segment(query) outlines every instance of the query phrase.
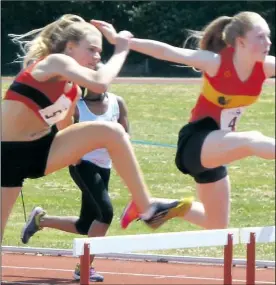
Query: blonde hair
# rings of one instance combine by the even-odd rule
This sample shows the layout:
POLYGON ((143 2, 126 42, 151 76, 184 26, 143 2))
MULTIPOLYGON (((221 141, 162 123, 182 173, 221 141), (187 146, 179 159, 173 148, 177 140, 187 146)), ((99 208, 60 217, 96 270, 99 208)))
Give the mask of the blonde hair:
POLYGON ((11 34, 7 35, 12 39, 12 42, 19 44, 20 48, 24 55, 23 56, 17 55, 17 59, 15 62, 23 62, 23 67, 26 67, 29 63, 38 59, 46 56, 53 53, 62 53, 65 49, 68 41, 79 42, 87 32, 92 32, 101 36, 101 33, 92 25, 88 23, 82 18, 76 15, 70 14, 65 14, 57 20, 53 22, 42 28, 36 29, 21 35, 11 34), (28 40, 31 36, 32 40, 28 40))
POLYGON ((237 14, 232 17, 224 16, 219 17, 210 23, 201 31, 197 31, 189 30, 190 35, 183 45, 185 46, 188 40, 192 38, 197 39, 197 44, 199 49, 206 50, 218 53, 227 46, 235 47, 235 44, 237 37, 244 37, 247 32, 251 30, 255 21, 262 18, 260 15, 254 12, 245 11, 237 14))

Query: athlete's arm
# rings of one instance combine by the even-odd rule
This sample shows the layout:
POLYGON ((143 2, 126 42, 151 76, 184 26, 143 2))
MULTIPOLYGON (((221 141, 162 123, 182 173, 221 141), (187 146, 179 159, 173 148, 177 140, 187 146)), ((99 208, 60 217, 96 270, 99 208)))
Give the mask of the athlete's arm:
POLYGON ((266 77, 274 77, 275 75, 275 56, 274 56, 268 55, 270 56, 266 56, 264 63, 264 71, 266 75, 266 77))
POLYGON ((155 58, 167 61, 183 64, 194 67, 201 70, 206 72, 211 75, 215 75, 216 72, 220 64, 220 55, 209 51, 203 50, 195 50, 175 47, 165 43, 157 41, 151 40, 132 38, 130 41, 130 49, 135 51, 149 55, 155 58))
MULTIPOLYGON (((213 77, 216 74, 220 64, 220 55, 214 53, 209 51, 203 50, 195 50, 180 48, 178 48, 162 42, 151 40, 142 39, 134 38, 130 38, 130 49, 156 58, 162 60, 183 64, 194 67, 201 70, 206 72, 213 77)), ((104 21, 92 20, 91 23, 96 26, 110 43, 114 44, 116 36, 116 31, 112 25, 104 21)))
POLYGON ((118 74, 126 58, 129 51, 128 46, 128 39, 124 38, 120 38, 117 42, 114 53, 110 60, 98 70, 96 71, 80 65, 71 57, 64 54, 53 54, 48 56, 40 62, 37 65, 32 72, 32 75, 39 81, 44 81, 48 80, 53 77, 61 77, 69 81, 72 81, 77 84, 81 86, 85 87, 94 92, 100 94, 106 91, 109 85, 118 74))
POLYGON ((128 116, 128 112, 126 104, 123 98, 119 96, 116 96, 119 107, 119 113, 120 111, 118 122, 119 123, 122 125, 127 133, 130 134, 130 129, 128 116))

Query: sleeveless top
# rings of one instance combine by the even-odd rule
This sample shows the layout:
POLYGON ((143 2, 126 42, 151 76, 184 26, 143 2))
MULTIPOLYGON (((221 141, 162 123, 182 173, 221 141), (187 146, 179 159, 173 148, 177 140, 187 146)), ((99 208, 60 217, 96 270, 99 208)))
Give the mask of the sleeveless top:
POLYGON ((38 116, 42 120, 51 126, 64 119, 68 111, 76 97, 78 92, 76 84, 72 84, 72 88, 68 92, 64 92, 64 89, 68 81, 50 81, 40 82, 33 78, 31 72, 37 63, 43 59, 40 59, 21 71, 7 90, 3 100, 13 100, 22 102, 38 116))
POLYGON ((231 47, 227 47, 221 51, 221 63, 218 71, 216 75, 212 77, 205 73, 203 75, 203 84, 201 92, 196 104, 191 113, 190 123, 191 122, 207 117, 213 118, 221 129, 228 130, 235 130, 235 127, 246 107, 254 103, 258 99, 261 92, 263 83, 266 78, 265 75, 262 62, 257 62, 254 67, 248 79, 243 82, 239 78, 236 72, 233 62, 234 49, 231 47))
MULTIPOLYGON (((107 92, 108 100, 108 107, 107 111, 103 114, 97 115, 91 112, 86 105, 85 100, 81 99, 78 101, 77 106, 79 113, 79 122, 92 121, 112 121, 117 122, 119 118, 119 107, 117 99, 115 95, 111 93, 107 92)), ((108 152, 106 148, 97 149, 92 151, 88 153, 83 156, 82 160, 89 161, 95 164, 100 167, 110 169, 112 166, 112 162, 108 152)))

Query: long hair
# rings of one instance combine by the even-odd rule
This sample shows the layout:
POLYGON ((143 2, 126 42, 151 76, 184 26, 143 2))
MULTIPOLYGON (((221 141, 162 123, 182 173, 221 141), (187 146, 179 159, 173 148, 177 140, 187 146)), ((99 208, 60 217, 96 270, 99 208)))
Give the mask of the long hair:
POLYGON ((262 18, 258 13, 245 11, 237 14, 232 17, 225 16, 221 16, 217 18, 211 22, 201 31, 188 30, 189 36, 185 42, 184 47, 189 39, 195 39, 197 43, 198 49, 206 50, 218 53, 227 46, 235 47, 235 44, 237 37, 243 37, 253 26, 253 24, 256 20, 262 18))
POLYGON ((88 30, 99 34, 101 33, 92 25, 88 23, 82 18, 76 15, 70 14, 65 14, 57 20, 53 22, 42 28, 36 29, 20 35, 14 34, 10 34, 8 35, 14 43, 19 44, 23 56, 18 54, 15 62, 23 62, 23 67, 26 67, 30 62, 46 56, 53 53, 62 53, 64 50, 68 41, 72 41, 77 42, 81 40, 84 35, 88 30))

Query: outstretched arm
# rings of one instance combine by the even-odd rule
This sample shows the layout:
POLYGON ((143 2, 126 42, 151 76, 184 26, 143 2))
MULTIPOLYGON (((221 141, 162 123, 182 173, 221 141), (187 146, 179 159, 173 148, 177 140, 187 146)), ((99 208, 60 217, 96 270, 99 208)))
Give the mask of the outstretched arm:
POLYGON ((204 50, 195 50, 183 48, 179 48, 162 42, 151 40, 132 38, 130 41, 130 49, 138 52, 143 53, 162 60, 183 64, 197 68, 203 71, 207 71, 211 68, 219 66, 220 60, 220 56, 212 52, 204 50))
MULTIPOLYGON (((171 45, 158 41, 144 39, 132 38, 131 37, 129 47, 130 49, 153 57, 158 59, 187 65, 201 70, 206 72, 211 75, 215 74, 220 64, 220 55, 209 51, 203 50, 195 50, 175 47, 171 45)), ((115 44, 114 43, 116 36, 116 30, 112 26, 112 25, 106 22, 97 20, 92 20, 91 23, 97 27, 111 44, 115 44)))

